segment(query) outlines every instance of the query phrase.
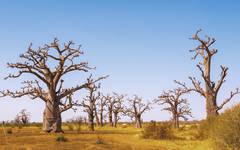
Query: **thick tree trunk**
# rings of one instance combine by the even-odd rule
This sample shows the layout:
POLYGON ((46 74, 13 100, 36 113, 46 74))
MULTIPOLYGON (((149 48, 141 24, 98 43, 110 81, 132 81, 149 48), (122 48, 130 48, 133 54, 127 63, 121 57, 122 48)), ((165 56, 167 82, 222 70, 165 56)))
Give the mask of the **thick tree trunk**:
POLYGON ((98 127, 100 124, 99 118, 97 113, 97 109, 95 108, 94 114, 95 112, 96 123, 98 127))
POLYGON ((43 118, 43 130, 46 132, 55 132, 53 133, 63 132, 62 128, 61 127, 62 123, 61 114, 59 108, 59 103, 54 101, 47 101, 46 103, 46 107, 44 111, 43 118))
POLYGON ((175 119, 175 128, 177 128, 178 130, 179 126, 179 118, 176 114, 175 119))
POLYGON ((207 118, 214 117, 218 115, 217 108, 216 97, 217 93, 213 93, 215 92, 213 88, 215 88, 209 86, 211 82, 211 57, 209 56, 204 59, 204 63, 205 81, 206 79, 205 84, 205 90, 206 106, 207 118))
POLYGON ((206 104, 207 114, 207 118, 216 117, 218 114, 217 108, 216 97, 212 95, 214 94, 208 94, 206 97, 206 104))
POLYGON ((141 118, 142 117, 138 115, 138 116, 135 117, 135 124, 136 128, 142 128, 141 118))
POLYGON ((178 113, 177 106, 175 106, 175 110, 173 116, 173 122, 174 128, 179 128, 179 118, 178 113))
POLYGON ((101 110, 100 115, 100 126, 103 127, 103 114, 101 110))
POLYGON ((112 112, 113 111, 109 110, 109 125, 112 126, 113 126, 112 116, 112 112))
POLYGON ((88 127, 90 131, 94 131, 94 118, 93 111, 91 114, 91 111, 88 115, 88 127))
POLYGON ((177 127, 176 123, 177 125, 176 120, 176 118, 173 114, 173 121, 172 119, 173 123, 173 127, 176 128, 177 127))
POLYGON ((117 127, 118 117, 118 113, 114 113, 114 127, 117 127))

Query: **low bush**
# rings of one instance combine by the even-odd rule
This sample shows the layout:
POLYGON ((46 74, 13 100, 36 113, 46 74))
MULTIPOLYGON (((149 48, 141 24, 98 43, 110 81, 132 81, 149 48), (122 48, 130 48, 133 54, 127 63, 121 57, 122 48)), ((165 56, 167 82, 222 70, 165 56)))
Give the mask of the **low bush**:
POLYGON ((101 136, 97 136, 96 144, 104 144, 103 139, 101 138, 99 137, 101 136))
POLYGON ((213 136, 212 137, 214 140, 218 148, 219 149, 223 149, 240 150, 240 103, 232 108, 227 110, 216 119, 214 128, 212 132, 213 132, 213 136))
POLYGON ((198 129, 198 124, 193 124, 189 126, 189 129, 196 130, 198 129))
POLYGON ((214 126, 216 118, 217 117, 211 117, 209 118, 201 121, 199 126, 198 129, 198 133, 196 137, 198 139, 203 140, 209 138, 213 136, 213 131, 215 124, 214 126))
POLYGON ((169 123, 157 123, 154 121, 153 121, 145 127, 143 133, 142 131, 142 136, 143 138, 152 139, 173 139, 174 137, 172 125, 169 123))
POLYGON ((186 129, 186 125, 183 125, 179 127, 178 130, 179 131, 185 131, 186 129))
POLYGON ((59 142, 64 142, 68 141, 67 138, 62 135, 58 135, 60 136, 57 136, 56 141, 59 142))
POLYGON ((7 134, 12 134, 13 133, 12 128, 8 128, 6 131, 7 134))

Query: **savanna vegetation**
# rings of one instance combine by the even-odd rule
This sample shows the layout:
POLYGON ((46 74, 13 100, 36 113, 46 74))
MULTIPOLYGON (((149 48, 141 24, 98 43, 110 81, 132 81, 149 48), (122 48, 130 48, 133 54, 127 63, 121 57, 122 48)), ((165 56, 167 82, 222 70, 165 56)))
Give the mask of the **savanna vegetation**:
POLYGON ((27 80, 21 83, 24 85, 18 91, 14 91, 7 89, 1 91, 1 97, 9 97, 16 98, 27 96, 35 100, 42 100, 46 106, 43 112, 43 120, 40 124, 31 122, 31 113, 24 109, 11 121, 6 121, 2 122, 2 127, 0 131, 0 149, 24 149, 28 150, 33 149, 94 149, 112 149, 121 150, 133 149, 146 150, 150 149, 167 150, 212 150, 216 149, 231 150, 236 150, 240 149, 240 106, 239 104, 220 113, 218 112, 229 102, 240 93, 238 89, 231 91, 229 96, 218 105, 218 94, 226 79, 228 71, 227 67, 221 66, 221 70, 220 79, 216 82, 211 79, 211 70, 212 57, 216 55, 218 51, 212 47, 216 40, 208 36, 204 39, 199 36, 200 30, 198 30, 191 39, 200 44, 190 51, 194 53, 193 60, 199 59, 197 66, 202 80, 198 80, 194 77, 189 77, 192 86, 187 85, 185 82, 175 81, 176 88, 164 91, 154 100, 148 101, 137 95, 131 96, 130 93, 120 93, 112 92, 110 88, 108 93, 101 92, 101 85, 108 76, 103 76, 93 79, 93 71, 94 67, 90 67, 88 62, 79 61, 84 52, 71 41, 61 45, 58 39, 34 49, 32 43, 25 54, 20 55, 20 61, 6 64, 15 72, 10 74, 4 79, 14 78, 16 79, 25 78, 25 74, 30 75, 33 80, 27 80), (191 118, 193 118, 189 104, 189 100, 183 97, 186 94, 190 94, 197 91, 206 103, 206 112, 207 116, 204 120, 198 121, 187 121, 191 118), (167 121, 153 121, 147 122, 143 120, 142 115, 148 112, 157 105, 163 106, 163 111, 168 111, 172 117, 167 121), (62 79, 68 73, 83 74, 90 75, 85 79, 83 83, 78 83, 73 87, 65 87, 64 83, 69 82, 62 79), (61 114, 70 109, 76 110, 82 108, 87 117, 80 117, 74 118, 66 122, 62 121, 61 114), (85 97, 81 99, 76 97, 76 93, 83 90, 87 91, 85 97), (129 117, 133 122, 123 122, 122 117, 129 117))

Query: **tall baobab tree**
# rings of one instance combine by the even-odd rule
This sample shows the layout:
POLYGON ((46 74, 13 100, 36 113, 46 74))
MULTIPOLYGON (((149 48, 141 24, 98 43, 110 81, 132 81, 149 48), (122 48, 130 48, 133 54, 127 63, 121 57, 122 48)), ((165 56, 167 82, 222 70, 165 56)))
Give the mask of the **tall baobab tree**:
POLYGON ((125 97, 123 94, 119 95, 121 94, 113 93, 113 107, 112 111, 114 116, 114 121, 113 126, 116 127, 117 127, 117 124, 120 119, 119 113, 123 113, 124 111, 123 100, 125 97))
POLYGON ((94 118, 96 114, 95 111, 96 113, 96 101, 100 99, 100 92, 97 90, 100 88, 100 84, 96 85, 93 80, 94 79, 88 78, 88 85, 86 89, 88 90, 88 95, 84 99, 80 105, 84 107, 86 112, 88 113, 88 127, 90 131, 94 131, 94 118))
MULTIPOLYGON (((13 74, 9 74, 5 79, 12 78, 18 78, 25 74, 30 74, 36 78, 32 81, 26 81, 22 82, 23 86, 20 91, 11 91, 9 90, 1 91, 2 96, 9 96, 14 98, 18 98, 24 96, 28 96, 32 99, 40 98, 45 104, 45 109, 43 115, 43 130, 47 132, 63 132, 61 126, 62 121, 61 117, 61 113, 70 109, 78 103, 72 100, 72 95, 76 92, 80 90, 89 86, 89 83, 85 83, 77 85, 71 88, 63 88, 63 82, 64 84, 63 76, 75 72, 87 72, 92 69, 89 67, 87 62, 75 62, 77 58, 84 54, 80 49, 80 47, 75 47, 74 43, 70 41, 66 43, 62 46, 59 44, 59 40, 55 38, 52 43, 45 45, 34 50, 31 43, 26 53, 20 55, 21 62, 11 63, 7 63, 8 67, 17 70, 17 72, 13 74), (54 66, 52 65, 57 64, 54 66)), ((104 78, 101 77, 92 82, 96 82, 104 78)))
POLYGON ((191 109, 189 108, 189 104, 185 98, 180 98, 185 94, 190 92, 190 90, 186 88, 184 88, 178 87, 178 88, 171 90, 170 90, 166 92, 165 91, 154 101, 157 103, 161 105, 165 105, 165 108, 162 109, 165 110, 171 113, 172 114, 172 118, 173 122, 175 128, 179 128, 179 119, 182 118, 185 120, 189 119, 186 117, 188 116, 192 116, 191 113, 191 109))
MULTIPOLYGON (((197 47, 189 51, 195 53, 193 57, 191 59, 196 60, 198 56, 202 59, 198 62, 197 67, 199 70, 201 74, 202 79, 204 83, 204 87, 201 86, 201 82, 199 81, 194 77, 189 77, 193 85, 193 86, 192 90, 198 93, 206 99, 206 104, 207 118, 218 115, 218 111, 222 109, 224 106, 226 104, 236 95, 240 93, 238 88, 234 91, 230 92, 230 96, 223 101, 222 104, 218 105, 217 102, 217 96, 220 89, 225 81, 226 76, 228 71, 228 67, 221 66, 221 72, 220 79, 216 82, 214 82, 211 78, 211 63, 213 56, 217 53, 217 49, 213 48, 212 47, 216 40, 206 35, 206 39, 201 38, 200 39, 199 34, 202 30, 198 30, 193 36, 191 39, 198 42, 199 44, 197 47)), ((183 86, 185 86, 185 83, 176 82, 183 86)))
POLYGON ((152 104, 150 102, 144 103, 144 102, 142 98, 136 95, 135 95, 133 99, 129 99, 128 102, 129 100, 129 108, 126 108, 125 113, 135 120, 135 124, 136 128, 142 128, 142 114, 151 109, 150 105, 152 104))

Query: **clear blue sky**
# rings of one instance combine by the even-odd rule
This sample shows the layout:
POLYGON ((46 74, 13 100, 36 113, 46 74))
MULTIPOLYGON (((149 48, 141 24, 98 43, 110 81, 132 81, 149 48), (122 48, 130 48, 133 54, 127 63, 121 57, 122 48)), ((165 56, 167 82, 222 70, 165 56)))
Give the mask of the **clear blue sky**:
MULTIPOLYGON (((194 42, 188 39, 197 29, 202 28, 204 32, 216 38, 217 42, 214 46, 220 50, 214 59, 213 68, 214 66, 213 78, 218 77, 220 69, 219 65, 224 64, 230 68, 227 80, 218 98, 220 102, 229 94, 228 91, 236 87, 240 87, 240 53, 239 48, 240 36, 240 2, 231 0, 227 1, 209 0, 154 0, 84 0, 48 0, 34 1, 26 0, 22 1, 16 0, 2 0, 0 3, 0 49, 1 53, 0 58, 0 66, 1 70, 0 75, 0 89, 10 88, 17 89, 20 85, 18 80, 12 80, 4 81, 3 78, 12 70, 6 69, 6 63, 18 60, 19 54, 25 52, 31 41, 36 47, 51 41, 54 37, 58 37, 62 42, 73 40, 78 44, 82 44, 85 53, 84 60, 88 60, 91 65, 96 67, 95 76, 109 74, 110 78, 103 82, 103 93, 114 91, 131 95, 136 94, 141 96, 146 100, 151 100, 155 98, 163 91, 175 87, 173 80, 188 81, 188 76, 191 75, 199 76, 194 62, 190 59, 192 55, 187 51, 195 46, 194 42)), ((44 103, 40 101, 33 101, 25 97, 20 99, 2 98, 0 102, 0 120, 12 120, 16 114, 24 107, 32 114, 32 121, 41 121, 44 107, 44 103)), ((200 119, 205 117, 204 100, 198 94, 193 94, 189 97, 189 101, 193 110, 194 119, 200 119)), ((153 110, 144 116, 144 120, 165 120, 169 118, 168 113, 162 112, 160 106, 155 106, 153 110)), ((73 75, 67 79, 69 86, 74 85, 76 81, 80 81, 81 75, 73 75)), ((81 111, 76 114, 70 111, 63 114, 63 120, 79 115, 84 115, 81 111)), ((229 106, 240 101, 237 96, 229 106)))

